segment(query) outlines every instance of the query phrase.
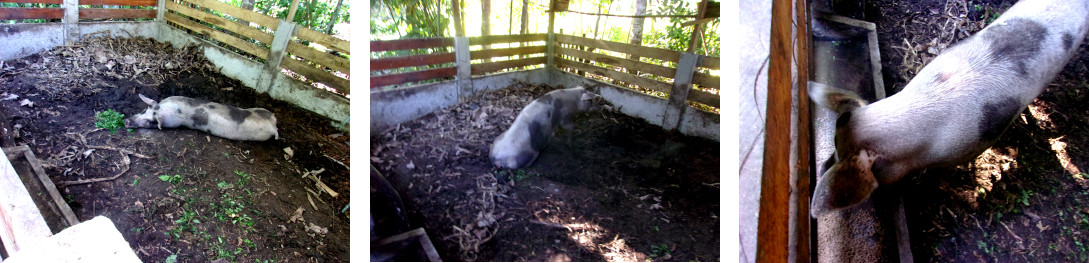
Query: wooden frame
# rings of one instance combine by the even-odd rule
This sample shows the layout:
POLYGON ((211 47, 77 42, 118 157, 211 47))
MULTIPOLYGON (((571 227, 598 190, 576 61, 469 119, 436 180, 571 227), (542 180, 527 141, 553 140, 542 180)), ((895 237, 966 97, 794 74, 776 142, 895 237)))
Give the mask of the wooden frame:
POLYGON ((36 19, 62 19, 64 16, 64 9, 60 8, 0 8, 0 20, 36 19))

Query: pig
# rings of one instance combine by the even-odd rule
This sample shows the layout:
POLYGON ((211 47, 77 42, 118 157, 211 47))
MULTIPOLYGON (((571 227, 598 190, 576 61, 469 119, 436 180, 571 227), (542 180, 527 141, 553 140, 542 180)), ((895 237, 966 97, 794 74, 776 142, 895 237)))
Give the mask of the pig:
POLYGON ((920 71, 899 93, 871 104, 860 98, 857 94, 810 81, 810 96, 813 101, 839 114, 835 127, 835 161, 817 181, 811 205, 811 215, 816 218, 833 211, 848 208, 865 200, 878 186, 896 183, 907 175, 932 167, 950 167, 967 163, 991 146, 1013 121, 1045 88, 1060 71, 1080 46, 1089 28, 1089 0, 1042 0, 1038 1, 1020 1, 981 31, 942 52, 920 71))
POLYGON ((538 156, 541 150, 558 129, 570 131, 574 129, 573 117, 576 113, 598 109, 599 100, 600 96, 582 87, 554 90, 533 101, 523 108, 509 129, 498 136, 491 147, 490 158, 493 164, 500 168, 509 169, 519 169, 530 165, 538 156))
POLYGON ((180 96, 172 96, 157 102, 141 94, 138 94, 141 100, 150 106, 143 112, 125 119, 126 128, 170 128, 183 127, 203 131, 224 138, 243 141, 265 141, 271 138, 279 140, 275 116, 268 110, 261 108, 242 109, 228 105, 180 96))

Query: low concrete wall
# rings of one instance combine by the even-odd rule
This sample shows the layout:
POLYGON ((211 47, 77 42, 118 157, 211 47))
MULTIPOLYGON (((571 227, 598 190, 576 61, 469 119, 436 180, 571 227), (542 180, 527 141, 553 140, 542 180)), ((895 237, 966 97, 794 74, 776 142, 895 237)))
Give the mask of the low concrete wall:
MULTIPOLYGON (((97 22, 79 23, 79 29, 82 37, 110 36, 115 37, 145 37, 172 44, 176 48, 182 48, 187 45, 199 45, 207 59, 224 75, 239 80, 244 85, 262 93, 268 93, 272 98, 285 101, 331 119, 331 124, 341 130, 348 130, 350 111, 350 101, 346 98, 313 87, 280 73, 268 76, 265 64, 255 61, 223 48, 206 42, 162 22, 154 21, 142 22, 97 22)), ((0 49, 0 60, 17 59, 47 50, 65 43, 63 24, 57 23, 45 24, 22 24, 0 25, 0 43, 4 43, 5 47, 0 49)))

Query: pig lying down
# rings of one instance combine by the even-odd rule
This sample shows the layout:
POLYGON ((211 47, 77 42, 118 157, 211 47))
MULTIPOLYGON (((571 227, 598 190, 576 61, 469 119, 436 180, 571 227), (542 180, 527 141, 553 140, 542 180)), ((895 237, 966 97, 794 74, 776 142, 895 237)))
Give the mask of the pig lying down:
POLYGON ((532 163, 538 156, 541 150, 559 127, 571 132, 574 126, 572 119, 576 113, 596 109, 596 99, 600 96, 580 87, 566 89, 554 90, 531 102, 521 111, 509 129, 504 132, 496 139, 491 148, 490 159, 497 167, 508 169, 517 169, 525 167, 532 163))
POLYGON ((172 96, 157 102, 139 93, 139 97, 150 106, 143 112, 125 119, 126 128, 170 128, 183 127, 203 131, 221 137, 234 140, 253 141, 264 141, 271 138, 278 139, 275 116, 268 110, 260 108, 241 109, 233 106, 179 96, 172 96))
POLYGON ((990 147, 1020 113, 1041 93, 1077 50, 1089 28, 1089 0, 1041 0, 1037 1, 1020 1, 981 31, 944 51, 925 67, 898 93, 885 99, 869 104, 854 93, 810 82, 810 96, 815 102, 840 114, 835 127, 835 162, 818 180, 814 193, 811 210, 814 217, 836 210, 850 207, 863 201, 880 185, 893 184, 909 174, 929 167, 954 166, 966 163, 990 147))

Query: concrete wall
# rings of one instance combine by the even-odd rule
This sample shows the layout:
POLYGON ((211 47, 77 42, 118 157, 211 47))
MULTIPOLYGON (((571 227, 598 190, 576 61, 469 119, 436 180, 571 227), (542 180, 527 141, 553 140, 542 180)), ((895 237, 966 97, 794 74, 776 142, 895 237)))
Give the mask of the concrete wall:
MULTIPOLYGON (((207 58, 221 74, 239 80, 243 84, 261 93, 268 93, 272 98, 285 101, 331 119, 331 124, 342 130, 348 130, 350 110, 350 101, 346 98, 313 87, 280 73, 268 74, 265 65, 218 46, 211 44, 161 22, 99 22, 79 23, 80 37, 145 37, 172 44, 176 48, 182 48, 187 45, 199 45, 207 58)), ((0 43, 4 43, 5 47, 0 49, 0 60, 16 59, 45 51, 65 43, 63 23, 47 23, 45 24, 22 24, 0 25, 0 43)))

